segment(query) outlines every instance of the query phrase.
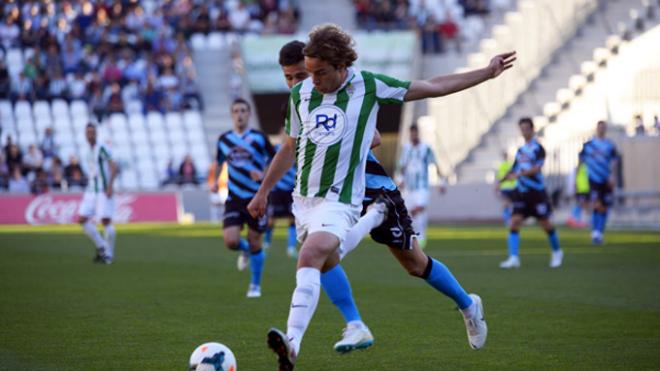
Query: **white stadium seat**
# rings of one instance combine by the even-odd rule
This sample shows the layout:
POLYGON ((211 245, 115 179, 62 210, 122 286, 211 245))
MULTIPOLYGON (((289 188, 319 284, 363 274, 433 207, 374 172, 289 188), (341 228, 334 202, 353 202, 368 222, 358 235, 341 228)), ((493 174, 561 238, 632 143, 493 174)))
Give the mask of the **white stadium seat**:
POLYGON ((164 127, 164 122, 162 114, 155 112, 152 111, 147 114, 146 126, 149 130, 158 129, 163 129, 164 127))
POLYGON ((165 144, 159 144, 152 147, 153 155, 158 165, 162 159, 166 159, 165 161, 171 158, 171 153, 170 146, 165 144))
POLYGON ((206 49, 207 43, 206 37, 202 34, 193 34, 190 39, 191 43, 193 49, 196 50, 200 51, 206 49))
POLYGON ((82 116, 86 118, 87 118, 88 114, 89 114, 88 107, 86 102, 82 100, 75 100, 73 101, 72 101, 70 106, 71 112, 71 116, 75 118, 75 117, 82 116))
POLYGON ((51 115, 50 110, 50 106, 48 102, 46 101, 36 101, 33 105, 33 114, 35 118, 36 119, 45 117, 50 118, 51 115))
POLYGON ((131 140, 135 147, 144 146, 148 146, 149 144, 149 137, 146 132, 147 131, 135 131, 130 133, 131 140))
POLYGON ((128 102, 127 102, 125 110, 127 114, 142 114, 143 106, 142 107, 142 102, 138 100, 132 100, 128 102))
POLYGON ((172 130, 183 129, 183 121, 180 113, 174 112, 170 112, 165 115, 165 121, 166 127, 168 130, 172 130))
POLYGON ((10 122, 14 122, 13 112, 11 102, 7 100, 0 100, 0 122, 5 123, 10 122))
POLYGON ((150 136, 152 145, 169 145, 168 143, 168 139, 166 134, 165 131, 161 130, 154 130, 150 132, 150 136))
POLYGON ((28 118, 32 117, 31 107, 29 102, 25 101, 17 101, 14 108, 14 115, 17 121, 22 118, 28 118))
POLYGON ((203 130, 202 120, 201 115, 198 111, 186 111, 183 115, 183 120, 184 126, 188 129, 194 129, 203 130))
POLYGON ((128 117, 128 124, 130 128, 132 131, 140 129, 145 129, 145 119, 143 115, 141 114, 129 114, 128 117))
POLYGON ((52 101, 51 107, 52 111, 52 115, 55 117, 68 117, 69 115, 69 107, 66 101, 60 99, 56 99, 52 101))

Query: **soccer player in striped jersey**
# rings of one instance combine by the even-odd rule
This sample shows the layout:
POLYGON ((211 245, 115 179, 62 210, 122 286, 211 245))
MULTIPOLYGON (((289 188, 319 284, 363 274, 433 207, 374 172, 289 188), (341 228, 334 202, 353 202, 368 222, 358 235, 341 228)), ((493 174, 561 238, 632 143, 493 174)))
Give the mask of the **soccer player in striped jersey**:
MULTIPOLYGON (((419 241, 422 247, 425 247, 426 241, 426 231, 428 223, 428 215, 426 210, 429 200, 429 178, 428 169, 430 165, 434 165, 438 176, 441 176, 438 164, 431 148, 426 144, 421 142, 419 135, 419 128, 415 125, 410 126, 410 143, 405 145, 402 150, 398 165, 403 178, 400 186, 403 190, 403 196, 407 207, 412 217, 414 229, 419 233, 419 241)), ((444 193, 444 187, 440 187, 440 191, 444 193)))
POLYGON ((562 266, 563 254, 556 231, 550 220, 552 209, 545 188, 542 169, 545 159, 545 150, 536 139, 534 133, 534 125, 531 118, 525 117, 519 120, 519 127, 526 144, 518 149, 512 169, 502 180, 517 180, 516 191, 513 196, 513 214, 511 218, 508 242, 509 257, 499 265, 502 269, 520 268, 519 247, 519 230, 524 220, 529 217, 535 217, 539 225, 547 234, 551 250, 551 257, 549 265, 552 269, 562 266))
MULTIPOLYGON (((287 218, 290 222, 288 228, 287 255, 297 259, 297 251, 296 247, 297 243, 296 237, 295 220, 291 211, 293 201, 292 196, 293 189, 295 185, 296 167, 292 166, 289 170, 275 186, 269 196, 268 210, 267 214, 269 218, 268 226, 264 236, 264 248, 269 248, 272 241, 272 234, 275 221, 276 218, 287 218)), ((281 145, 275 145, 275 150, 278 151, 281 145)), ((287 134, 282 131, 282 137, 285 138, 287 134)))
MULTIPOLYGON (((266 209, 267 194, 297 158, 298 169, 293 211, 296 218, 298 237, 304 242, 299 255, 295 289, 292 298, 286 334, 276 329, 271 329, 268 334, 268 344, 277 355, 280 370, 292 370, 300 348, 301 341, 318 303, 321 269, 336 266, 339 259, 338 248, 345 239, 347 233, 358 220, 365 191, 365 170, 368 151, 374 137, 378 107, 382 104, 393 104, 450 94, 471 87, 496 76, 512 66, 514 52, 496 56, 487 67, 462 74, 435 77, 428 80, 409 82, 402 81, 386 76, 358 70, 351 67, 357 58, 350 36, 335 25, 322 25, 311 31, 309 41, 304 50, 306 69, 311 75, 291 90, 290 109, 285 128, 290 137, 274 159, 260 188, 248 208, 254 216, 264 215, 266 209)), ((466 295, 464 311, 471 343, 479 347, 483 345, 486 330, 481 303, 477 295, 466 295)))
POLYGON ((592 244, 597 245, 602 244, 608 215, 608 210, 613 201, 613 190, 616 184, 615 170, 619 160, 619 155, 615 144, 606 137, 607 124, 604 120, 597 123, 596 135, 594 138, 585 143, 579 156, 580 164, 586 164, 588 171, 590 195, 590 201, 593 205, 592 222, 592 244))
POLYGON ((79 218, 78 222, 82 225, 83 230, 96 246, 96 254, 93 261, 97 263, 110 264, 114 257, 114 247, 116 232, 112 222, 112 218, 114 210, 114 181, 118 173, 118 167, 113 159, 109 148, 98 141, 96 125, 88 123, 85 129, 85 135, 89 146, 84 156, 84 163, 88 176, 88 184, 78 210, 79 218), (99 219, 105 230, 102 238, 93 221, 95 218, 99 219))
POLYGON ((225 244, 230 250, 236 250, 240 252, 237 264, 239 270, 244 270, 250 262, 251 279, 247 294, 247 298, 256 298, 261 296, 261 278, 265 255, 262 249, 262 235, 265 231, 267 226, 267 217, 262 215, 256 218, 251 216, 247 210, 247 205, 259 187, 263 174, 275 151, 265 134, 257 130, 248 127, 251 110, 249 103, 243 99, 238 98, 231 103, 231 115, 234 128, 220 135, 217 144, 217 169, 221 169, 224 162, 228 163, 228 197, 225 204, 223 227, 223 236, 225 244), (245 223, 248 227, 247 240, 241 237, 241 231, 245 223))

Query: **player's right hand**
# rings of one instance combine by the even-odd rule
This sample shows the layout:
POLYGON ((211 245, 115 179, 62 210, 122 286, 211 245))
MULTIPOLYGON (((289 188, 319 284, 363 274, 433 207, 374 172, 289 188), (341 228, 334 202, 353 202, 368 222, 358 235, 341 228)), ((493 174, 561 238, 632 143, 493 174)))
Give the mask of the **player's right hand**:
POLYGON ((266 211, 267 203, 267 196, 262 194, 262 192, 257 192, 253 198, 250 202, 247 207, 249 214, 254 218, 259 218, 265 215, 266 211))
POLYGON ((212 193, 217 193, 219 189, 219 187, 216 181, 211 187, 211 189, 210 189, 212 193))

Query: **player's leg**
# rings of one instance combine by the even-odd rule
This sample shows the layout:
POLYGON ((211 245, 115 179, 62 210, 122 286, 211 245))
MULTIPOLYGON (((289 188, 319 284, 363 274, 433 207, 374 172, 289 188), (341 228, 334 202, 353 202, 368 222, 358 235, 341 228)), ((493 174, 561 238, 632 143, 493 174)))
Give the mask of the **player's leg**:
POLYGON ((551 248, 551 257, 549 265, 552 268, 557 268, 562 265, 563 257, 563 252, 561 249, 559 239, 556 230, 548 218, 539 218, 538 221, 539 226, 545 231, 548 237, 548 241, 551 248))
POLYGON ((250 263, 251 279, 247 294, 247 298, 256 298, 261 296, 261 281, 265 256, 265 254, 262 248, 262 234, 260 230, 256 230, 251 226, 249 227, 247 237, 250 248, 250 263))
POLYGON ((289 225, 287 229, 288 234, 287 243, 287 255, 293 258, 298 258, 297 243, 297 236, 295 220, 292 216, 289 219, 289 225))
POLYGON ((460 310, 465 323, 470 347, 478 350, 484 346, 487 338, 487 325, 484 318, 483 305, 479 296, 475 294, 468 294, 451 272, 443 263, 425 254, 419 246, 416 239, 412 239, 411 243, 412 249, 404 250, 400 246, 390 247, 390 251, 409 274, 422 279, 437 291, 452 299, 460 310))
POLYGON ((230 200, 226 202, 223 223, 223 239, 226 247, 231 250, 239 251, 239 255, 237 261, 237 267, 239 271, 243 271, 248 266, 250 248, 247 240, 241 237, 241 231, 244 223, 243 214, 241 211, 241 202, 234 200, 230 200))
POLYGON ((104 238, 106 242, 106 253, 107 263, 111 262, 114 258, 114 251, 116 235, 116 231, 114 226, 112 223, 112 218, 114 211, 114 198, 108 198, 106 194, 100 194, 98 197, 98 208, 104 230, 104 238))
POLYGON ((78 221, 84 232, 94 244, 96 248, 96 253, 94 258, 94 262, 99 263, 104 262, 106 251, 106 243, 98 231, 96 225, 92 222, 92 218, 95 216, 96 210, 96 194, 89 192, 84 193, 78 212, 79 216, 78 221))
POLYGON ((363 238, 373 229, 382 224, 388 214, 388 202, 383 198, 378 198, 368 205, 365 214, 361 216, 357 223, 349 230, 344 241, 341 246, 340 256, 342 260, 347 254, 355 249, 363 238))
POLYGON ((508 250, 508 259, 500 263, 500 268, 506 269, 517 268, 521 265, 519 256, 520 234, 519 236, 520 227, 525 218, 523 214, 517 212, 514 206, 514 212, 511 218, 509 233, 507 242, 508 250))
POLYGON ((263 242, 262 246, 265 250, 266 249, 270 248, 272 242, 272 238, 273 230, 275 223, 275 218, 273 217, 269 217, 268 222, 268 226, 264 234, 263 242))

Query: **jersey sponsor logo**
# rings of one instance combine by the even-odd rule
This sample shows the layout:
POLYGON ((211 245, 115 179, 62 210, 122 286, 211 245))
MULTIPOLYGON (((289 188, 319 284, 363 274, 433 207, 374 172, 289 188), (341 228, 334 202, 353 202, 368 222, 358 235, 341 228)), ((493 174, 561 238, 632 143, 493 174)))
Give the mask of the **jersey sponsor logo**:
POLYGON ((251 155, 249 151, 244 148, 239 146, 236 146, 231 149, 229 154, 227 156, 227 161, 233 166, 237 167, 241 167, 249 165, 251 160, 251 155))
POLYGON ((308 136, 311 141, 317 145, 322 146, 329 146, 340 141, 346 128, 347 119, 345 113, 340 109, 333 105, 321 105, 310 113, 308 124, 308 136))

